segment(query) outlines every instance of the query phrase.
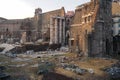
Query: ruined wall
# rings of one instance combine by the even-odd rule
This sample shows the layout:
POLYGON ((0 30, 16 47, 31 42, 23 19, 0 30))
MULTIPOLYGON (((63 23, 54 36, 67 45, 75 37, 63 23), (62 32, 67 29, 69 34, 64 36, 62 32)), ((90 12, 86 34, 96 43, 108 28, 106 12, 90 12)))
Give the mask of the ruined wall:
POLYGON ((114 55, 120 54, 120 34, 119 36, 120 32, 120 1, 116 0, 117 1, 112 2, 112 11, 113 25, 113 47, 114 55))
POLYGON ((67 11, 66 15, 65 16, 65 26, 66 24, 65 29, 65 37, 66 37, 65 41, 65 45, 68 46, 69 46, 69 42, 70 34, 70 26, 73 20, 74 15, 75 15, 74 11, 67 11))
POLYGON ((2 34, 4 38, 12 38, 10 37, 15 38, 19 38, 20 36, 20 32, 19 32, 21 24, 22 24, 23 20, 21 19, 15 19, 11 20, 5 20, 0 23, 0 30, 1 36, 2 34))
POLYGON ((93 2, 89 2, 85 4, 83 4, 77 7, 75 11, 75 15, 72 23, 70 31, 71 35, 70 44, 73 44, 71 45, 70 46, 71 50, 76 52, 76 50, 78 50, 77 48, 79 48, 79 52, 80 51, 84 52, 86 56, 88 52, 87 38, 87 34, 91 33, 93 28, 93 23, 94 23, 97 10, 96 8, 99 6, 93 2))
POLYGON ((70 48, 72 51, 79 52, 79 53, 82 52, 85 54, 83 55, 90 56, 102 56, 102 54, 104 54, 108 52, 109 53, 113 52, 109 50, 107 50, 106 44, 107 46, 110 45, 110 46, 112 45, 111 42, 112 41, 111 32, 112 26, 110 25, 113 25, 108 23, 112 23, 111 20, 112 19, 111 16, 111 2, 108 0, 90 0, 92 1, 85 4, 83 4, 77 7, 75 11, 75 14, 73 22, 71 26, 71 31, 70 48))
POLYGON ((96 15, 96 20, 94 26, 94 32, 92 34, 92 48, 91 53, 93 53, 93 55, 99 56, 103 56, 107 54, 109 55, 113 53, 112 34, 112 14, 111 10, 112 6, 111 4, 111 0, 99 0, 99 6, 97 16, 96 15))
POLYGON ((65 11, 63 6, 61 9, 59 9, 47 12, 43 13, 40 14, 39 17, 38 30, 39 28, 40 34, 38 34, 42 36, 41 37, 39 37, 45 40, 48 40, 49 42, 50 36, 50 18, 53 17, 64 17, 65 15, 65 11))
POLYGON ((36 10, 35 8, 35 14, 33 20, 34 20, 33 23, 36 33, 35 31, 34 35, 35 33, 35 38, 36 40, 40 38, 41 38, 41 34, 42 24, 42 18, 41 20, 42 13, 42 9, 41 8, 37 8, 36 10))
POLYGON ((65 45, 65 17, 51 17, 50 24, 50 44, 58 44, 65 45))
POLYGON ((36 41, 36 32, 37 34, 36 26, 34 24, 34 19, 32 18, 28 18, 24 19, 24 20, 20 28, 20 30, 22 39, 20 39, 25 41, 26 39, 26 42, 29 42, 34 41, 32 42, 36 41), (27 36, 23 37, 22 36, 26 35, 27 36), (24 37, 25 39, 23 39, 24 37))

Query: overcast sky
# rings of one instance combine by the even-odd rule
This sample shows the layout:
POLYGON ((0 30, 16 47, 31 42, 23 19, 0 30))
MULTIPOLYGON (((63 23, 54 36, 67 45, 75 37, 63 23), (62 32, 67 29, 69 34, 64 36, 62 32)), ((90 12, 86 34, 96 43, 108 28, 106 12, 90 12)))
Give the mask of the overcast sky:
POLYGON ((79 5, 87 2, 91 0, 0 0, 0 17, 3 17, 9 19, 20 19, 28 17, 33 17, 34 15, 34 10, 39 7, 41 8, 43 12, 45 12, 61 8, 63 6, 64 6, 66 11, 72 10, 76 9, 74 8, 79 5))

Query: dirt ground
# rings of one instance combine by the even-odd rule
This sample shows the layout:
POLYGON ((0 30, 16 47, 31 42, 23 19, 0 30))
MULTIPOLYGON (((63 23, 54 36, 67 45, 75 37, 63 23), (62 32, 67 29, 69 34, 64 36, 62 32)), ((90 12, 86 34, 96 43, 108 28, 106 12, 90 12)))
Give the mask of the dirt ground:
POLYGON ((115 59, 98 58, 94 58, 84 57, 85 58, 79 57, 75 54, 71 53, 66 53, 68 54, 64 54, 55 56, 50 56, 39 58, 35 57, 37 58, 24 57, 23 55, 22 57, 20 56, 16 58, 10 58, 3 55, 0 55, 0 66, 4 66, 8 69, 5 70, 6 73, 10 74, 13 79, 13 80, 109 80, 109 77, 106 72, 105 72, 100 69, 107 67, 109 67, 119 61, 115 59), (54 73, 49 74, 51 73, 49 73, 44 75, 37 75, 38 67, 38 63, 41 59, 44 60, 48 60, 46 61, 50 62, 48 61, 53 62, 57 65, 56 66, 54 73), (94 72, 94 74, 92 74, 88 72, 84 73, 86 74, 80 75, 75 73, 71 71, 66 70, 61 67, 61 63, 75 64, 75 65, 79 66, 79 67, 87 70, 92 69, 94 72), (65 59, 62 62, 62 60, 64 57, 65 59), (54 79, 53 78, 54 75, 54 79))
POLYGON ((84 75, 79 75, 73 72, 65 70, 62 68, 58 68, 56 69, 58 74, 59 73, 60 73, 67 76, 67 77, 71 77, 75 79, 86 80, 97 80, 95 79, 100 80, 109 80, 109 76, 103 71, 101 69, 106 67, 110 67, 111 65, 116 63, 118 61, 116 60, 111 60, 97 59, 88 59, 90 60, 80 61, 74 62, 74 64, 78 65, 80 68, 87 69, 87 70, 92 69, 94 70, 94 74, 88 73, 82 74, 84 75))

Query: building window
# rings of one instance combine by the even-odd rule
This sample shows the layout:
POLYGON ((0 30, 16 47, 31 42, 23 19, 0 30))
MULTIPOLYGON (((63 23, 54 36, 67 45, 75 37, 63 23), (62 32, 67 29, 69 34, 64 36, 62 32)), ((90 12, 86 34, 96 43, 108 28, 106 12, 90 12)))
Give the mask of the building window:
POLYGON ((71 40, 71 46, 75 45, 74 44, 74 40, 71 40))
POLYGON ((88 20, 90 23, 91 18, 92 17, 88 16, 88 20))
POLYGON ((120 23, 119 26, 120 28, 120 23))
POLYGON ((112 22, 114 22, 114 19, 112 19, 112 22))
POLYGON ((120 22, 120 18, 119 21, 117 22, 120 22))
POLYGON ((8 33, 8 28, 6 30, 8 33))
POLYGON ((86 23, 87 22, 87 18, 86 16, 84 22, 86 23))
POLYGON ((120 34, 120 30, 119 29, 118 34, 120 34))

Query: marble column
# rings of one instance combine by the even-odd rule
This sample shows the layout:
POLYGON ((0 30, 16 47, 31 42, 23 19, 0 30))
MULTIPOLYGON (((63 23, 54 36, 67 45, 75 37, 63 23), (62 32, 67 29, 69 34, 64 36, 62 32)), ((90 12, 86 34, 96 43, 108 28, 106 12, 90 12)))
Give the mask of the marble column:
POLYGON ((63 31, 63 38, 62 45, 66 44, 65 43, 65 19, 62 20, 63 26, 62 25, 63 31))
POLYGON ((53 34, 53 18, 51 16, 50 21, 50 43, 48 44, 53 44, 53 37, 54 39, 53 34))
POLYGON ((56 17, 55 20, 55 44, 59 43, 58 42, 58 26, 57 23, 58 25, 57 19, 56 17))
POLYGON ((59 30, 59 42, 61 45, 62 41, 62 19, 60 17, 60 21, 59 25, 60 23, 59 30))

